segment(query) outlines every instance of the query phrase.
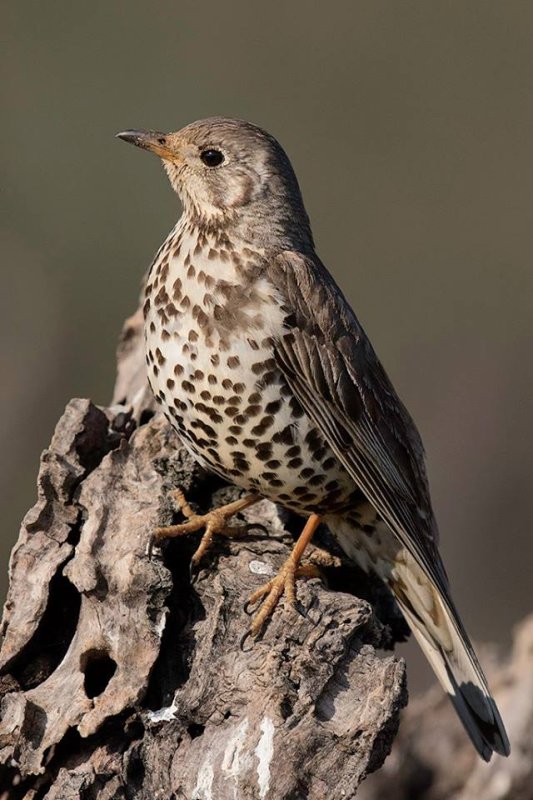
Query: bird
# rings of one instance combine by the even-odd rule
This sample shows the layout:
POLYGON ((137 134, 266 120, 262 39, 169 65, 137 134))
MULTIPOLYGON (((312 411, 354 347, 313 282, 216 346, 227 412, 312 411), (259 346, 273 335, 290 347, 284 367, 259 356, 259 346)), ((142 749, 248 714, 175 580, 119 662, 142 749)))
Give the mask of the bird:
POLYGON ((385 581, 480 756, 488 762, 494 752, 506 756, 511 750, 502 719, 451 595, 449 581, 438 548, 438 530, 430 499, 423 444, 414 422, 396 392, 350 304, 316 252, 310 223, 291 162, 279 142, 262 128, 242 120, 214 117, 190 123, 179 131, 125 130, 116 136, 158 156, 181 203, 182 215, 154 257, 145 285, 143 309, 148 380, 161 409, 187 449, 202 466, 247 491, 240 499, 202 515, 194 513, 180 489, 174 495, 187 521, 155 530, 155 540, 205 530, 192 561, 198 563, 217 534, 235 535, 235 527, 227 524, 232 516, 265 497, 307 520, 281 572, 254 593, 249 601, 262 604, 251 627, 256 636, 279 601, 295 604, 295 579, 314 573, 301 559, 319 523, 324 522, 348 559, 385 581))

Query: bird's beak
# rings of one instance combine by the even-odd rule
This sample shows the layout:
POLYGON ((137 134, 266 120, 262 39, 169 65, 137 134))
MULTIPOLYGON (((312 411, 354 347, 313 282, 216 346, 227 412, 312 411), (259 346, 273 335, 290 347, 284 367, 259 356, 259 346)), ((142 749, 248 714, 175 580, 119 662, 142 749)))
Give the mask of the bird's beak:
POLYGON ((170 147, 167 134, 156 131, 138 130, 127 130, 122 132, 117 133, 116 137, 127 142, 154 153, 164 159, 176 158, 176 154, 170 147))

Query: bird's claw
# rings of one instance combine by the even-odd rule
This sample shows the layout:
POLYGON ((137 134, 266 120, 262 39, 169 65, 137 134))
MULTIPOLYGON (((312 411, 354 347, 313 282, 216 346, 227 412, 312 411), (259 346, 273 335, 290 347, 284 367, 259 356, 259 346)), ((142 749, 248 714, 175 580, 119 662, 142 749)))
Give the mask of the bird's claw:
POLYGON ((320 570, 313 564, 296 565, 293 558, 289 557, 278 574, 260 587, 250 596, 244 607, 245 613, 250 615, 254 613, 251 607, 262 601, 260 606, 252 621, 249 632, 252 637, 256 638, 261 631, 266 621, 272 614, 283 595, 289 609, 296 609, 296 580, 305 577, 321 577, 320 570))

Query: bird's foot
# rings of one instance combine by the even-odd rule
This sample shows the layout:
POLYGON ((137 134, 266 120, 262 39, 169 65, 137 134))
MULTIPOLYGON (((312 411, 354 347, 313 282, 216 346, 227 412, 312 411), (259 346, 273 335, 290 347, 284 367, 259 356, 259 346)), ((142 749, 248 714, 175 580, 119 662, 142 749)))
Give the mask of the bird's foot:
POLYGON ((290 555, 277 575, 254 592, 248 600, 247 607, 253 606, 263 598, 261 605, 254 617, 250 629, 251 635, 255 637, 259 634, 264 624, 275 609, 283 594, 289 608, 294 608, 296 603, 296 591, 295 586, 297 578, 310 577, 321 577, 321 572, 315 564, 299 564, 304 552, 320 522, 320 518, 316 514, 312 514, 309 518, 290 555))
POLYGON ((172 497, 181 513, 188 519, 184 523, 156 528, 152 533, 151 548, 165 538, 171 538, 196 532, 204 528, 204 533, 196 550, 191 559, 194 566, 198 564, 211 545, 215 534, 230 537, 238 537, 246 534, 248 529, 247 525, 228 525, 228 521, 232 516, 262 499, 259 495, 251 494, 231 503, 203 514, 198 514, 193 511, 181 489, 172 491, 172 497))
POLYGON ((256 590, 249 598, 247 606, 253 606, 260 600, 264 598, 258 611, 253 618, 250 628, 251 635, 255 637, 259 634, 264 624, 274 611, 282 596, 290 609, 294 609, 296 604, 296 592, 295 585, 297 579, 302 578, 322 577, 320 569, 312 563, 304 564, 295 567, 294 562, 289 558, 275 577, 256 590))

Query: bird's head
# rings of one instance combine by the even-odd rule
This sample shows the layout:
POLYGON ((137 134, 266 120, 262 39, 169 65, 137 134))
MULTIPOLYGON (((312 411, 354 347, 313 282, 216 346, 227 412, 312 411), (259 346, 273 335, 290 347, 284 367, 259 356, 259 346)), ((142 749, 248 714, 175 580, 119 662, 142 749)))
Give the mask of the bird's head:
POLYGON ((116 134, 119 138, 158 155, 162 160, 172 186, 180 197, 186 213, 200 220, 239 220, 246 223, 269 221, 273 228, 291 226, 297 221, 300 229, 309 227, 297 181, 288 157, 275 139, 257 126, 244 121, 217 117, 191 123, 177 132, 170 133, 142 130, 129 130, 116 134))

